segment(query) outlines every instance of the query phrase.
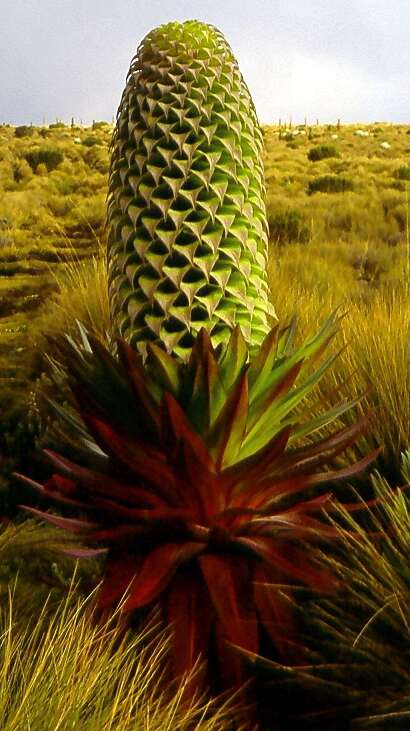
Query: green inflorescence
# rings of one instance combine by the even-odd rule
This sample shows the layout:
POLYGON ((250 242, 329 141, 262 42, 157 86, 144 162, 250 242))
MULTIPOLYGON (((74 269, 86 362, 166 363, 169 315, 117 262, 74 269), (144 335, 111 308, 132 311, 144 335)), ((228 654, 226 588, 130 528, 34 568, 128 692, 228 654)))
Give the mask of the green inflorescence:
POLYGON ((113 138, 108 203, 108 249, 111 310, 114 329, 144 355, 148 341, 161 343, 170 352, 185 359, 201 327, 208 328, 214 346, 226 340, 237 323, 249 345, 259 345, 269 330, 268 317, 276 315, 268 299, 266 270, 267 232, 262 154, 263 141, 252 100, 232 52, 223 35, 215 27, 195 21, 164 24, 144 37, 131 64, 119 109, 113 138))

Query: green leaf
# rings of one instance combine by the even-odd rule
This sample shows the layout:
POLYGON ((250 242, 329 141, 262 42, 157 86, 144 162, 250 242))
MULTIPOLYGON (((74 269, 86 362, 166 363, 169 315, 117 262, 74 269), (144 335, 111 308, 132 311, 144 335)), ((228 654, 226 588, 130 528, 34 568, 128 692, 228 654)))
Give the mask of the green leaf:
POLYGON ((163 390, 169 391, 176 398, 178 398, 180 387, 180 367, 177 360, 160 347, 154 343, 149 343, 147 347, 148 353, 148 357, 146 365, 155 381, 161 386, 163 390))
POLYGON ((364 398, 366 394, 364 394, 349 401, 342 403, 336 405, 319 416, 312 419, 294 428, 290 441, 296 440, 311 434, 323 427, 333 422, 343 414, 350 410, 364 398))
POLYGON ((229 340, 219 360, 219 366, 220 378, 227 393, 241 374, 247 362, 248 356, 248 347, 243 335, 240 327, 236 326, 232 332, 229 340))
POLYGON ((276 328, 267 336, 255 361, 249 367, 250 401, 251 405, 265 392, 283 377, 298 361, 305 360, 301 373, 322 353, 337 333, 335 326, 336 315, 337 309, 327 319, 317 334, 307 340, 296 350, 290 355, 289 348, 293 340, 293 323, 284 330, 290 329, 291 334, 287 333, 286 339, 281 346, 281 354, 279 354, 279 345, 282 335, 282 331, 274 336, 276 328), (275 340, 277 340, 277 346, 275 350, 275 340))
POLYGON ((253 409, 253 420, 252 417, 252 411, 250 410, 248 431, 244 440, 240 456, 243 459, 262 447, 283 425, 283 420, 291 410, 295 408, 300 402, 313 388, 320 380, 326 371, 339 356, 341 351, 330 357, 312 374, 307 378, 303 384, 295 388, 289 393, 278 399, 273 396, 270 403, 265 404, 263 410, 259 409, 257 413, 253 409))
POLYGON ((238 454, 241 447, 247 424, 248 408, 248 385, 247 372, 241 378, 227 399, 223 408, 218 418, 213 425, 206 437, 206 442, 219 470, 224 469, 234 462, 238 454))
POLYGON ((199 433, 205 433, 216 420, 226 400, 226 393, 220 378, 219 370, 209 335, 206 329, 202 328, 199 333, 191 353, 185 381, 182 390, 189 394, 188 401, 185 406, 188 418, 199 433))

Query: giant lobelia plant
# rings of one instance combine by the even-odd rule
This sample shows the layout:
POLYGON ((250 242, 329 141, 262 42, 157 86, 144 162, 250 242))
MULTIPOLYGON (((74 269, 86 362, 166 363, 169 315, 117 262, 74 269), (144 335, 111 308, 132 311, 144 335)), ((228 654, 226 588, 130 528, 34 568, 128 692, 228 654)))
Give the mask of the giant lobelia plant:
POLYGON ((366 425, 366 418, 324 437, 320 430, 356 403, 344 402, 319 414, 304 413, 300 404, 338 355, 321 357, 339 330, 340 313, 334 311, 317 334, 295 347, 295 322, 269 329, 268 316, 274 314, 268 299, 265 267, 267 244, 262 161, 262 139, 253 105, 230 48, 221 33, 211 26, 191 21, 160 26, 143 40, 131 65, 113 136, 108 206, 108 260, 113 329, 119 336, 113 353, 80 326, 80 342, 61 337, 54 342, 77 408, 77 416, 54 403, 67 439, 64 454, 46 450, 55 472, 44 486, 22 477, 46 497, 79 510, 80 518, 62 517, 27 507, 30 512, 82 536, 87 546, 75 554, 84 557, 106 552, 104 580, 97 598, 98 609, 112 609, 128 588, 123 610, 126 618, 157 604, 173 631, 172 662, 175 675, 191 669, 199 654, 212 660, 212 673, 224 687, 244 682, 247 668, 233 646, 257 654, 264 632, 286 658, 287 642, 295 639, 295 627, 278 585, 298 582, 323 591, 334 585, 330 572, 313 561, 306 544, 330 540, 339 533, 325 518, 321 508, 331 509, 330 482, 354 475, 374 458, 376 451, 355 465, 341 466, 337 457, 350 447, 366 425))

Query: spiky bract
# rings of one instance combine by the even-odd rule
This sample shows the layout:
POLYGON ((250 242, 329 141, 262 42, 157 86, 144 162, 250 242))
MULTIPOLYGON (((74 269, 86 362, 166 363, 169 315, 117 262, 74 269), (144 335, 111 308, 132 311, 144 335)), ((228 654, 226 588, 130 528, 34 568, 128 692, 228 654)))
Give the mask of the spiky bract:
POLYGON ((168 351, 186 359, 200 329, 205 326, 210 332, 213 345, 226 341, 235 325, 239 325, 246 340, 252 344, 259 344, 268 331, 267 315, 275 315, 268 300, 266 273, 267 231, 262 153, 263 142, 253 103, 231 50, 222 34, 215 27, 195 21, 182 23, 168 23, 150 32, 141 43, 131 65, 118 113, 113 140, 109 183, 108 228, 109 283, 113 323, 122 337, 144 354, 148 342, 161 342, 168 351))

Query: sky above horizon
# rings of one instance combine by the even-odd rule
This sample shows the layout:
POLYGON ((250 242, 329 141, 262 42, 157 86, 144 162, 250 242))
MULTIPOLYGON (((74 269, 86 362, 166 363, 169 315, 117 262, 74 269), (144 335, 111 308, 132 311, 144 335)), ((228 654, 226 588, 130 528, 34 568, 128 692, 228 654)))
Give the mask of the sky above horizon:
POLYGON ((410 123, 410 0, 253 0, 246 2, 238 0, 82 0, 0 0, 0 123, 23 124, 47 124, 57 120, 89 123, 93 120, 111 120, 116 114, 130 61, 143 37, 154 27, 173 20, 197 19, 217 26, 224 34, 232 48, 253 98, 260 121, 264 123, 282 121, 335 123, 340 117, 342 123, 379 121, 410 123))

